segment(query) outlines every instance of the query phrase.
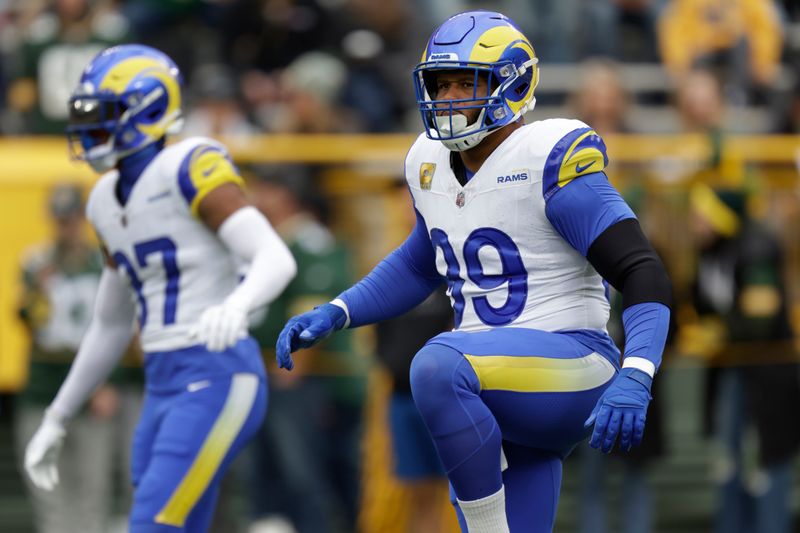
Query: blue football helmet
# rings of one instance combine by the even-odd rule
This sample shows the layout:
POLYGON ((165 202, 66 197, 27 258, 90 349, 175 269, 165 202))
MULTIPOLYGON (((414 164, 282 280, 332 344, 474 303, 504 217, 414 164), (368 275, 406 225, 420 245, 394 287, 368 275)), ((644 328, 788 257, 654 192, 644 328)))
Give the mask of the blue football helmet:
POLYGON ((74 159, 86 161, 99 173, 114 167, 120 159, 136 152, 170 134, 177 133, 182 125, 181 97, 182 77, 178 67, 167 55, 151 47, 135 44, 111 47, 98 54, 86 67, 69 101, 69 123, 67 131, 71 153, 74 159))
POLYGON ((490 132, 516 121, 535 104, 534 90, 539 80, 538 61, 531 43, 508 17, 499 13, 487 11, 472 11, 455 15, 443 23, 432 35, 421 58, 413 73, 417 101, 428 138, 441 141, 449 150, 462 151, 474 147, 490 132), (436 71, 465 71, 474 75, 474 86, 477 90, 479 77, 483 76, 488 85, 487 94, 478 94, 474 89, 472 99, 436 100, 436 71), (481 109, 477 120, 468 125, 466 117, 455 110, 469 108, 481 109))

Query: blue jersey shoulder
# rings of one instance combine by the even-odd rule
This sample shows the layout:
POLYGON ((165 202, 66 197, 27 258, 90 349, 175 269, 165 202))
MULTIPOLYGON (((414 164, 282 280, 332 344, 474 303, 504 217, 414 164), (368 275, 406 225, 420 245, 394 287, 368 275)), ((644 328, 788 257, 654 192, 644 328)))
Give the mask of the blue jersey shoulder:
POLYGON ((551 150, 547 158, 543 172, 543 193, 546 200, 577 177, 593 173, 602 172, 608 164, 608 158, 604 141, 591 127, 583 127, 571 131, 562 137, 551 150))
POLYGON ((220 145, 202 143, 191 149, 184 157, 178 169, 178 183, 180 192, 191 208, 192 212, 196 215, 200 203, 205 196, 220 185, 231 182, 243 187, 244 182, 226 150, 220 145))
POLYGON ((636 217, 630 208, 610 183, 604 172, 608 159, 604 141, 592 128, 585 126, 570 131, 557 141, 548 155, 543 173, 543 191, 546 207, 546 216, 557 230, 577 251, 586 256, 591 245, 600 234, 612 225, 622 220, 636 217))

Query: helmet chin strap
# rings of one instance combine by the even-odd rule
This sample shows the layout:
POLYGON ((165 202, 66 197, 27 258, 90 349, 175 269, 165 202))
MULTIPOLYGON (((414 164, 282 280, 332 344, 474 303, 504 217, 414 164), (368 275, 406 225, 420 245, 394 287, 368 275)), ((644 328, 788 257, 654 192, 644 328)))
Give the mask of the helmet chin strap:
POLYGON ((114 154, 108 154, 108 155, 95 159, 87 159, 88 163, 96 173, 104 173, 112 169, 116 164, 116 158, 114 154))
POLYGON ((482 110, 476 121, 472 125, 468 124, 467 117, 461 114, 455 114, 435 117, 436 129, 431 131, 431 135, 439 138, 446 148, 452 151, 463 151, 472 148, 481 142, 490 131, 485 130, 476 132, 472 134, 452 139, 440 138, 444 136, 456 137, 471 129, 474 125, 482 122, 482 118, 485 111, 482 110))
POLYGON ((445 136, 456 136, 462 133, 467 129, 468 125, 467 117, 459 113, 455 113, 442 116, 436 116, 435 119, 437 129, 440 135, 445 136))
POLYGON ((472 148, 476 146, 489 134, 497 130, 484 130, 461 138, 441 140, 444 146, 451 151, 461 152, 472 148))
POLYGON ((96 146, 85 152, 83 158, 92 168, 96 172, 103 173, 114 168, 117 162, 117 154, 113 151, 114 140, 112 135, 108 141, 100 145, 96 146))

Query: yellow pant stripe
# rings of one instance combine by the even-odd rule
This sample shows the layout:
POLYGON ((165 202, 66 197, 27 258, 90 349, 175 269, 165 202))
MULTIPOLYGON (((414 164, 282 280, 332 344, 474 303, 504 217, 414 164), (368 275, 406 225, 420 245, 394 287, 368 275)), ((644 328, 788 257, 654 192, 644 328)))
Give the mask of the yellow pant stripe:
POLYGON ((252 374, 235 374, 232 379, 232 383, 224 406, 191 466, 169 499, 154 520, 158 523, 182 527, 187 517, 207 488, 217 471, 227 452, 243 426, 250 412, 257 394, 258 386, 258 377, 252 374))
POLYGON ((572 392, 591 389, 602 385, 614 376, 616 370, 609 361, 596 352, 581 358, 562 359, 532 356, 483 356, 465 355, 480 380, 481 390, 502 390, 520 392, 572 392))

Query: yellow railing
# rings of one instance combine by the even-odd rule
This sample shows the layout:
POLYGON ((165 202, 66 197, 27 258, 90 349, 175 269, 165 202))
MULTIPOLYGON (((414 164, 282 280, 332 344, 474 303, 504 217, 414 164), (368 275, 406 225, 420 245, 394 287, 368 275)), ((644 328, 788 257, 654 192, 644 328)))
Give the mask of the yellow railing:
MULTIPOLYGON (((50 233, 45 205, 48 190, 53 184, 63 181, 76 181, 89 186, 96 178, 86 167, 69 161, 65 141, 60 138, 10 138, 0 140, 0 159, 3 171, 0 175, 0 233, 3 245, 0 249, 0 390, 15 390, 24 383, 26 342, 15 312, 19 288, 19 263, 25 249, 46 239, 50 233)), ((372 230, 371 237, 362 240, 374 250, 361 257, 368 263, 383 252, 393 225, 385 221, 386 214, 398 211, 382 193, 381 178, 397 177, 402 173, 404 157, 415 135, 358 135, 266 136, 224 140, 238 163, 309 163, 336 168, 327 175, 324 184, 334 196, 338 227, 350 235, 372 230)), ((645 181, 644 185, 681 190, 685 185, 680 172, 673 172, 672 179, 659 174, 658 167, 706 162, 712 153, 710 145, 704 136, 641 136, 631 135, 606 138, 609 155, 616 169, 629 164, 644 170, 638 178, 645 181)), ((747 164, 764 169, 764 175, 772 188, 793 190, 797 188, 797 162, 800 157, 800 136, 732 136, 725 142, 722 154, 721 175, 738 175, 747 164)))
MULTIPOLYGON (((368 163, 401 164, 407 151, 417 136, 404 134, 386 135, 270 135, 224 139, 237 161, 244 163, 278 163, 351 164, 368 163)), ((0 140, 0 159, 3 163, 4 172, 0 179, 0 184, 22 181, 26 175, 37 181, 51 182, 61 174, 75 174, 89 179, 90 174, 87 169, 69 161, 65 142, 61 138, 21 137, 0 140)), ((710 147, 706 137, 701 135, 618 135, 605 138, 610 157, 617 163, 643 163, 664 157, 680 160, 705 160, 710 154, 710 147)), ((800 136, 779 135, 769 136, 730 136, 724 144, 723 154, 731 160, 753 163, 791 163, 800 155, 800 136)))

